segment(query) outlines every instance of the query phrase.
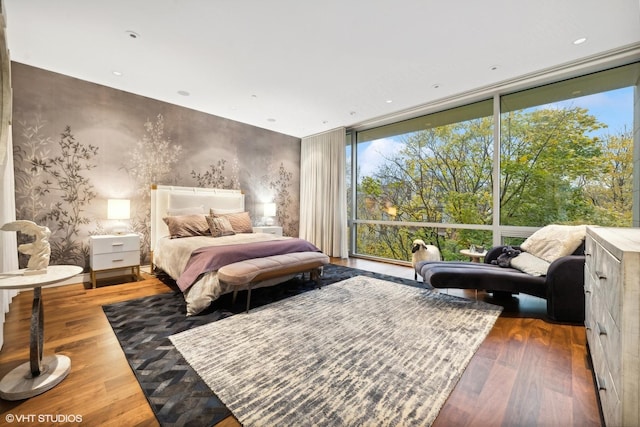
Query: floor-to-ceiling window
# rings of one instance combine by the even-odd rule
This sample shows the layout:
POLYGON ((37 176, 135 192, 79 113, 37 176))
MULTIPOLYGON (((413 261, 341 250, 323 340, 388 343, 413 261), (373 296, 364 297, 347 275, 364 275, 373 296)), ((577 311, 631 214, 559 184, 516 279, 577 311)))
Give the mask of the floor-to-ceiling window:
POLYGON ((358 133, 357 137, 356 198, 355 252, 372 256, 406 261, 413 239, 420 238, 426 242, 438 245, 446 256, 457 256, 460 245, 491 243, 493 136, 492 100, 488 100, 358 133))
POLYGON ((463 259, 459 251, 472 245, 490 246, 496 242, 517 243, 537 228, 550 223, 581 223, 620 226, 632 226, 634 104, 640 72, 640 63, 514 93, 497 95, 491 99, 355 133, 354 147, 349 149, 349 159, 353 154, 351 228, 352 254, 409 261, 411 240, 418 238, 439 246, 445 259, 463 259), (494 176, 500 181, 494 186, 494 176))

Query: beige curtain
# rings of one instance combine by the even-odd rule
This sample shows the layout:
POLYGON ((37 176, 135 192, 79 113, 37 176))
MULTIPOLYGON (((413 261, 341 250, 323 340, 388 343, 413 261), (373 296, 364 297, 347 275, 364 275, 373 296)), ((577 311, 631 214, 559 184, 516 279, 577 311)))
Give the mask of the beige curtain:
MULTIPOLYGON (((4 7, 2 7, 0 31, 0 86, 1 90, 0 97, 0 226, 4 224, 15 220, 15 192, 14 177, 11 119, 11 101, 12 97, 10 81, 10 62, 6 42, 4 20, 4 7)), ((4 272, 18 269, 16 233, 0 231, 0 272, 4 272)), ((3 344, 3 327, 5 314, 9 309, 9 305, 13 297, 18 293, 14 290, 0 290, 0 349, 3 344)))
MULTIPOLYGON (((8 125, 8 137, 5 142, 0 134, 0 144, 4 144, 7 151, 4 161, 0 163, 0 226, 4 224, 15 220, 15 193, 11 133, 11 127, 8 125)), ((0 231, 0 272, 12 271, 18 269, 17 244, 15 232, 8 232, 0 231)), ((3 342, 3 328, 5 313, 9 311, 9 305, 12 299, 18 292, 15 290, 0 290, 0 348, 2 348, 3 342)))
POLYGON ((300 237, 311 242, 329 256, 345 258, 348 256, 346 210, 346 179, 345 128, 341 128, 324 133, 304 138, 301 143, 300 189, 300 237))

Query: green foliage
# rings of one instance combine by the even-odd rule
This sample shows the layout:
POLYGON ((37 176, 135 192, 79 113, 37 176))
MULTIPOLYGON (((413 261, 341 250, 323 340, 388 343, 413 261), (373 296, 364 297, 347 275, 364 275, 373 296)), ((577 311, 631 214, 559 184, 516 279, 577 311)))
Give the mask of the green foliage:
MULTIPOLYGON (((604 126, 584 108, 565 108, 513 112, 501 115, 501 140, 500 212, 502 225, 527 226, 541 226, 552 223, 588 223, 606 225, 627 226, 631 224, 631 208, 633 165, 631 131, 601 139, 592 134, 604 126)), ((398 137, 404 147, 396 154, 386 158, 374 175, 363 177, 357 185, 357 219, 466 224, 493 224, 493 121, 491 116, 410 133, 398 137)), ((491 247, 492 237, 489 231, 462 229, 441 230, 358 224, 357 233, 357 252, 401 260, 406 260, 407 243, 418 237, 430 243, 438 242, 445 259, 460 259, 459 250, 474 244, 491 247)))

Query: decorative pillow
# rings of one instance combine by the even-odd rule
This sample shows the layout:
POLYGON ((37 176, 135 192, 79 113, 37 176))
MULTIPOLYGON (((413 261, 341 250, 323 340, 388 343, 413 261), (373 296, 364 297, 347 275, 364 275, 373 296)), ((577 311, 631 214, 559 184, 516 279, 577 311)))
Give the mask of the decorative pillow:
POLYGON ((234 235, 235 233, 228 218, 224 217, 215 217, 207 216, 206 219, 209 225, 210 232, 213 237, 218 237, 230 235, 234 235))
POLYGON ((191 215, 198 214, 205 214, 204 208, 204 205, 189 207, 181 208, 167 208, 167 215, 170 216, 191 215))
POLYGON ((586 225, 573 226, 565 225, 554 225, 552 224, 544 227, 534 233, 522 243, 521 249, 550 263, 561 257, 571 255, 582 243, 586 235, 586 225))
POLYGON ((164 217, 163 221, 167 224, 171 238, 177 238, 197 236, 210 235, 209 225, 208 224, 205 215, 193 214, 195 215, 183 215, 164 217))
POLYGON ((515 268, 525 273, 529 274, 533 276, 546 276, 550 263, 529 253, 525 252, 521 252, 520 254, 511 260, 511 267, 515 268))
POLYGON ((221 215, 214 215, 214 217, 224 217, 228 219, 235 233, 252 233, 253 231, 252 221, 248 212, 243 212, 239 213, 233 213, 221 215))

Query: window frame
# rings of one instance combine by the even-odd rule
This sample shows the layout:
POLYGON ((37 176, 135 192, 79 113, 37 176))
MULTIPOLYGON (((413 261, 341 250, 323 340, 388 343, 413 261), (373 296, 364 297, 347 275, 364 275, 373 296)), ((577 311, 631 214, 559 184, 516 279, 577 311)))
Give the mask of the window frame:
MULTIPOLYGON (((384 135, 390 129, 402 129, 403 124, 411 120, 419 120, 430 114, 436 114, 481 102, 482 98, 471 98, 466 100, 462 97, 439 105, 432 111, 427 114, 418 115, 412 118, 388 123, 379 126, 360 129, 356 127, 347 130, 347 144, 351 144, 351 213, 347 218, 347 225, 349 232, 349 256, 374 259, 381 259, 376 256, 360 253, 356 250, 357 228, 358 224, 374 224, 384 226, 442 228, 449 228, 465 230, 486 230, 492 232, 493 246, 502 245, 506 238, 526 238, 541 227, 531 226, 520 226, 504 225, 500 224, 501 130, 502 100, 523 91, 535 94, 535 90, 547 91, 555 85, 567 83, 570 88, 572 83, 578 84, 583 81, 604 76, 608 73, 614 74, 627 71, 632 68, 631 73, 637 75, 640 68, 640 64, 637 60, 617 66, 549 81, 545 82, 530 82, 528 86, 522 86, 515 89, 507 85, 491 90, 491 96, 483 99, 491 99, 493 104, 493 184, 492 193, 493 207, 491 224, 469 224, 374 220, 356 219, 357 189, 358 142, 372 140, 372 137, 360 137, 361 133, 365 135, 384 135)), ((640 104, 640 78, 636 78, 635 84, 625 84, 617 87, 635 86, 634 95, 634 113, 633 134, 634 158, 632 215, 634 228, 640 226, 640 195, 640 133, 638 120, 640 104)), ((409 265, 408 261, 385 259, 383 260, 409 265)), ((590 93, 602 93, 614 88, 592 92, 590 93)))

